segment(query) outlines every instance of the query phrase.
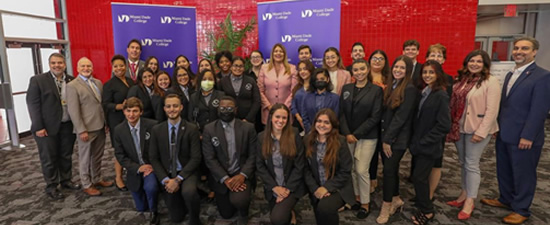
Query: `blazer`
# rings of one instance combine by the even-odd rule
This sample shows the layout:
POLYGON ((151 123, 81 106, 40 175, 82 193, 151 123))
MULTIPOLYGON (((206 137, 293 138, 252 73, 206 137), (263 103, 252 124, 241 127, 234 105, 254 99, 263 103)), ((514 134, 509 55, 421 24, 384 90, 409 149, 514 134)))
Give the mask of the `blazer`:
POLYGON ((104 110, 106 114, 107 124, 111 130, 113 129, 125 119, 125 117, 122 110, 116 110, 116 104, 122 104, 127 97, 129 89, 135 84, 131 79, 126 79, 129 86, 125 85, 122 80, 117 77, 114 77, 107 81, 104 85, 102 96, 102 103, 104 110))
MULTIPOLYGON (((340 147, 338 154, 338 163, 336 167, 334 176, 326 181, 323 186, 331 193, 339 192, 341 195, 344 201, 350 205, 356 204, 355 195, 352 183, 352 176, 351 176, 353 160, 346 141, 345 137, 341 136, 339 137, 340 147)), ((316 150, 314 151, 310 158, 306 156, 307 165, 304 171, 305 182, 309 190, 311 201, 316 204, 318 199, 312 195, 320 186, 321 188, 318 170, 319 166, 317 160, 316 150)))
POLYGON ((259 90, 256 81, 251 77, 242 74, 242 84, 239 91, 238 97, 232 85, 231 76, 228 76, 221 79, 220 86, 220 90, 224 92, 226 96, 227 95, 232 97, 236 99, 237 113, 237 118, 241 119, 245 119, 249 122, 254 123, 261 106, 261 102, 259 90))
MULTIPOLYGON (((130 80, 134 80, 131 77, 131 67, 130 62, 127 58, 126 63, 126 69, 125 76, 130 80)), ((140 70, 141 70, 145 67, 146 67, 145 63, 146 62, 140 59, 138 62, 137 66, 137 70, 135 72, 136 79, 140 70)), ((112 77, 115 77, 113 73, 112 77)), ((159 67, 160 69, 160 64, 159 67)))
POLYGON ((292 90, 297 83, 297 73, 295 65, 290 64, 290 74, 284 74, 284 67, 282 64, 279 69, 282 74, 276 74, 275 68, 268 70, 269 64, 264 64, 261 68, 259 76, 257 80, 259 90, 261 98, 262 123, 266 124, 269 111, 268 107, 276 103, 282 103, 290 108, 293 96, 292 95, 292 90))
MULTIPOLYGON (((84 132, 98 131, 99 130, 104 129, 105 123, 105 115, 101 103, 101 99, 97 99, 91 88, 81 77, 78 77, 73 81, 67 84, 67 97, 68 111, 76 134, 80 134, 84 132)), ((95 85, 99 90, 99 94, 101 95, 103 88, 101 81, 90 76, 90 78, 95 85)))
MULTIPOLYGON (((130 190, 134 192, 139 191, 142 186, 143 180, 143 173, 138 172, 140 164, 137 152, 128 122, 125 120, 113 129, 114 136, 113 144, 116 158, 123 167, 127 169, 127 185, 130 190)), ((151 164, 149 157, 149 143, 152 131, 152 127, 158 123, 154 120, 146 118, 140 118, 139 136, 141 157, 145 164, 151 164)))
POLYGON ((191 95, 191 98, 189 106, 188 115, 188 120, 196 124, 201 132, 204 130, 205 125, 209 123, 218 119, 218 114, 217 109, 220 102, 220 98, 225 94, 221 91, 217 90, 213 90, 211 94, 210 100, 208 104, 206 103, 204 98, 200 90, 191 95))
MULTIPOLYGON (((314 122, 315 116, 319 110, 316 105, 316 100, 317 92, 308 92, 305 96, 302 102, 302 107, 305 113, 301 114, 306 133, 309 132, 314 122)), ((329 91, 325 91, 325 100, 319 109, 328 108, 332 109, 338 116, 339 110, 339 96, 329 91)))
POLYGON ((134 97, 136 97, 142 101, 143 107, 143 112, 142 117, 151 119, 155 119, 155 113, 152 104, 152 98, 147 91, 147 90, 142 89, 139 85, 133 85, 128 91, 127 98, 134 97))
POLYGON ((508 85, 512 72, 507 75, 504 82, 501 96, 500 109, 498 120, 500 128, 499 136, 504 143, 518 145, 521 137, 532 141, 534 146, 542 146, 544 143, 544 122, 547 116, 550 106, 550 72, 540 67, 533 63, 525 69, 515 82, 507 96, 506 94, 508 85))
POLYGON ((463 128, 465 133, 471 134, 473 133, 481 137, 485 137, 498 131, 497 119, 501 97, 501 89, 498 77, 490 76, 488 80, 482 82, 479 88, 475 85, 469 92, 467 95, 467 104, 464 113, 464 117, 463 128))
MULTIPOLYGON (((300 198, 305 194, 305 184, 303 178, 303 173, 305 162, 304 147, 302 142, 302 138, 299 133, 298 129, 294 128, 293 129, 295 135, 296 155, 294 158, 289 158, 283 157, 283 163, 284 187, 290 190, 293 197, 300 198)), ((257 174, 264 184, 264 192, 266 200, 269 201, 273 200, 273 188, 278 185, 276 181, 276 176, 274 168, 272 155, 264 159, 262 152, 263 141, 266 131, 262 131, 258 136, 256 156, 256 162, 257 174)), ((272 133, 266 133, 269 135, 272 133)))
POLYGON ((379 130, 382 113, 383 92, 381 88, 370 82, 355 95, 355 84, 348 84, 343 87, 342 92, 343 93, 340 97, 340 128, 341 134, 345 136, 350 134, 354 135, 357 139, 379 139, 379 130))
MULTIPOLYGON (((48 135, 57 135, 60 128, 63 114, 63 110, 60 96, 57 85, 50 71, 34 76, 30 78, 29 86, 27 91, 26 100, 27 106, 32 123, 31 126, 31 131, 33 134, 37 131, 44 129, 46 129, 48 135)), ((67 85, 75 78, 69 75, 65 75, 65 81, 67 85)))
MULTIPOLYGON (((399 106, 394 109, 389 108, 388 106, 384 105, 381 123, 381 139, 382 143, 386 143, 391 145, 393 149, 404 150, 408 148, 412 129, 412 123, 418 103, 419 91, 411 82, 406 87, 403 101, 400 106, 399 106)), ((391 86, 386 88, 392 88, 391 86)))
MULTIPOLYGON (((161 96, 157 94, 153 94, 151 97, 151 103, 154 113, 155 116, 153 117, 159 122, 166 121, 167 119, 166 112, 165 114, 164 107, 164 97, 161 96)), ((168 92, 167 90, 165 93, 165 97, 168 92)))
MULTIPOLYGON (((185 179, 196 174, 202 159, 200 147, 200 134, 197 127, 193 124, 184 120, 181 120, 176 142, 177 158, 183 169, 177 174, 185 179)), ((149 147, 149 159, 155 174, 160 183, 166 177, 172 178, 169 172, 171 165, 170 138, 169 140, 170 133, 168 130, 168 120, 156 125, 152 129, 149 147)))
POLYGON ((442 156, 445 137, 450 130, 451 124, 449 105, 449 98, 445 90, 435 90, 430 93, 424 102, 420 109, 418 109, 418 117, 415 113, 415 118, 413 122, 413 134, 411 139, 411 143, 409 148, 412 155, 427 155, 433 158, 438 158, 442 156))
MULTIPOLYGON (((202 149, 206 166, 210 169, 210 174, 215 182, 211 185, 215 192, 225 194, 228 190, 225 184, 219 182, 223 177, 228 176, 230 177, 236 174, 229 174, 228 170, 230 166, 229 161, 228 148, 223 126, 221 120, 217 120, 206 125, 204 129, 202 141, 202 149)), ((235 119, 234 128, 235 142, 239 165, 240 169, 239 173, 243 173, 250 180, 255 180, 254 171, 255 173, 255 149, 257 146, 257 138, 254 126, 252 123, 242 121, 238 119, 235 119)))
POLYGON ((422 65, 424 65, 417 61, 415 65, 414 63, 414 68, 413 72, 411 76, 411 81, 414 86, 422 90, 424 83, 421 76, 422 72, 422 65))
POLYGON ((192 94, 196 92, 194 88, 189 87, 188 90, 189 99, 187 98, 185 94, 181 89, 179 85, 173 85, 171 88, 170 87, 166 93, 167 94, 176 94, 179 96, 182 103, 184 107, 181 113, 181 116, 182 118, 187 120, 188 119, 189 109, 190 99, 192 95, 192 94))
POLYGON ((352 83, 351 82, 351 77, 350 72, 344 69, 338 69, 337 72, 337 85, 334 85, 333 81, 331 80, 332 85, 333 83, 333 87, 337 95, 341 95, 342 89, 342 87, 346 84, 352 83))

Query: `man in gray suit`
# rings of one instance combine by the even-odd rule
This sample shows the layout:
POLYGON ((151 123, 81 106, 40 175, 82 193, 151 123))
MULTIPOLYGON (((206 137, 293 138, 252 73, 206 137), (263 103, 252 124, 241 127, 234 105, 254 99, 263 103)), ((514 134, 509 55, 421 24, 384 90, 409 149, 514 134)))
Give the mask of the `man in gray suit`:
POLYGON ((77 65, 78 77, 73 81, 67 85, 67 95, 68 111, 74 126, 74 131, 78 136, 79 162, 79 168, 82 186, 85 193, 91 196, 97 196, 102 194, 96 187, 108 187, 113 185, 113 182, 107 181, 103 181, 101 177, 101 160, 104 152, 105 138, 105 115, 101 103, 101 95, 103 87, 102 82, 92 77, 93 67, 92 63, 88 58, 84 57, 79 60, 77 65))
POLYGON ((133 79, 131 80, 136 81, 138 73, 141 70, 145 67, 145 62, 142 60, 140 60, 141 50, 142 50, 142 46, 139 40, 135 39, 131 39, 127 46, 127 51, 128 65, 127 67, 125 76, 128 78, 133 79))
POLYGON ((49 65, 50 71, 31 77, 27 93, 26 100, 29 113, 32 122, 31 131, 37 144, 43 175, 46 182, 46 194, 53 199, 61 199, 64 197, 62 193, 58 191, 57 187, 60 183, 62 188, 75 190, 80 189, 80 185, 71 182, 72 174, 72 156, 75 139, 73 132, 73 126, 68 113, 66 99, 67 95, 66 90, 67 84, 75 77, 65 74, 66 65, 64 56, 59 53, 54 53, 49 56, 49 65))

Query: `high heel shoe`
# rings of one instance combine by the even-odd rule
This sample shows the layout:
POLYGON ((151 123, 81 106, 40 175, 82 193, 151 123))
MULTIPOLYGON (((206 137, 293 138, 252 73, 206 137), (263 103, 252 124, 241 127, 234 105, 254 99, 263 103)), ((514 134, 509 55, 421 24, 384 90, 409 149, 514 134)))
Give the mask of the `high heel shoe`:
POLYGON ((392 207, 391 203, 382 203, 382 205, 379 216, 377 217, 376 222, 379 224, 385 224, 388 222, 390 215, 390 211, 392 207))
POLYGON ((402 212, 404 207, 404 201, 400 199, 398 200, 400 201, 392 201, 391 204, 390 212, 390 216, 394 214, 396 213, 394 212, 400 211, 398 212, 402 212))
POLYGON ((461 210, 458 215, 458 219, 461 220, 466 220, 470 218, 472 213, 473 213, 475 206, 476 205, 472 205, 472 209, 470 213, 467 213, 461 210))
POLYGON ((447 205, 459 208, 463 206, 465 202, 465 200, 464 200, 460 202, 456 200, 452 200, 454 201, 450 201, 446 202, 447 205))

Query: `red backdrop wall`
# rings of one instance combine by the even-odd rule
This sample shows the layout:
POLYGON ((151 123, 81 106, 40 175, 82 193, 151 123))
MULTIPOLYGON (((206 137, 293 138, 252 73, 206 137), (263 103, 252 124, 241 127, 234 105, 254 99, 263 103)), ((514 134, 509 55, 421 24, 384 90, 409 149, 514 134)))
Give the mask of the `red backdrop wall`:
MULTIPOLYGON (((391 61, 402 53, 402 43, 408 39, 417 39, 420 43, 420 50, 419 61, 423 63, 428 46, 439 42, 447 47, 447 58, 444 68, 447 73, 454 75, 459 68, 465 55, 474 48, 477 6, 478 0, 449 0, 445 1, 435 0, 341 0, 341 35, 340 50, 346 65, 351 62, 350 56, 352 43, 359 41, 365 45, 367 57, 376 49, 385 50, 391 61)), ((206 31, 214 30, 230 11, 236 26, 241 26, 253 16, 257 18, 257 12, 256 3, 266 1, 220 0, 183 0, 179 1, 169 0, 87 0, 85 1, 67 1, 68 22, 74 73, 76 75, 76 63, 79 58, 85 56, 90 58, 94 64, 95 76, 103 81, 110 78, 110 65, 109 61, 114 52, 110 2, 119 2, 153 4, 194 6, 197 8, 197 40, 199 53, 210 48, 206 36, 206 31)), ((257 28, 245 41, 245 46, 242 50, 243 54, 248 54, 258 46, 257 28)))

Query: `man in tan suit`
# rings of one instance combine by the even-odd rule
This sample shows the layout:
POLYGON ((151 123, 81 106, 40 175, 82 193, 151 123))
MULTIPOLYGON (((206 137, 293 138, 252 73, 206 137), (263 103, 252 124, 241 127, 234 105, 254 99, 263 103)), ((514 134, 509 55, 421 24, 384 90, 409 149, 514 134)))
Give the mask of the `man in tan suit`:
POLYGON ((103 109, 101 103, 101 95, 103 87, 102 82, 92 77, 93 67, 92 63, 88 58, 84 57, 79 60, 77 65, 78 77, 67 85, 67 95, 68 111, 74 126, 74 130, 77 135, 77 140, 79 152, 79 168, 82 186, 85 193, 91 196, 97 196, 102 194, 96 187, 108 187, 113 185, 113 182, 103 181, 101 177, 101 160, 104 152, 105 138, 105 118, 103 109))

